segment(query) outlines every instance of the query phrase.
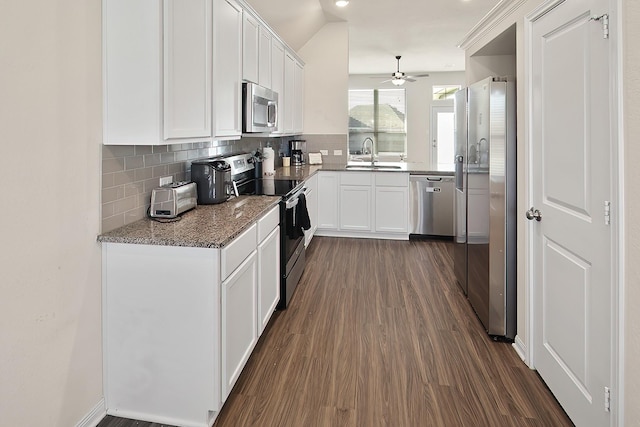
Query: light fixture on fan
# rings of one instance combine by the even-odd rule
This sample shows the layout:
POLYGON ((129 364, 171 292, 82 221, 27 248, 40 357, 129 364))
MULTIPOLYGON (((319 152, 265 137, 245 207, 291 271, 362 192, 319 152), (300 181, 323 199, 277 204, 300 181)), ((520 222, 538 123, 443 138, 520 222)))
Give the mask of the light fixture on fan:
POLYGON ((336 6, 340 7, 344 7, 348 5, 349 4, 349 0, 336 0, 335 2, 336 6))
POLYGON ((403 72, 401 72, 399 64, 401 57, 399 55, 395 57, 397 61, 397 68, 396 72, 392 73, 391 78, 380 83, 385 83, 390 82, 396 86, 402 86, 406 82, 416 82, 415 78, 427 77, 430 75, 427 73, 423 74, 419 74, 412 76, 408 76, 403 72))

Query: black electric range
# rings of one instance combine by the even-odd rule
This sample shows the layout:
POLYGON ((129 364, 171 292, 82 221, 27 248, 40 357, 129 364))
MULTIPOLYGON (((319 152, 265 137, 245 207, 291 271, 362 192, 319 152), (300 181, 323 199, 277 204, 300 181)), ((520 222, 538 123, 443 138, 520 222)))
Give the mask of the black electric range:
POLYGON ((281 196, 280 207, 280 300, 277 309, 286 309, 305 269, 305 259, 304 232, 300 223, 301 210, 306 210, 304 181, 292 179, 276 179, 268 177, 255 178, 255 168, 250 154, 241 154, 232 156, 226 159, 231 165, 231 178, 238 195, 258 195, 281 196))

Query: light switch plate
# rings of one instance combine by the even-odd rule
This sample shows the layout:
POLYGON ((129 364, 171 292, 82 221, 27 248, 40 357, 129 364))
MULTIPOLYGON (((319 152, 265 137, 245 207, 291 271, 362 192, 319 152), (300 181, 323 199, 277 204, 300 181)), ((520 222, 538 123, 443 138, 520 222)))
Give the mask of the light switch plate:
POLYGON ((324 149, 326 150, 322 150, 321 148, 320 153, 323 155, 328 155, 328 150, 324 149))
POLYGON ((161 177, 159 180, 159 186, 164 186, 172 183, 173 181, 173 177, 171 176, 167 176, 165 177, 161 177))
POLYGON ((341 156, 342 154, 342 150, 334 150, 333 153, 334 156, 341 156))

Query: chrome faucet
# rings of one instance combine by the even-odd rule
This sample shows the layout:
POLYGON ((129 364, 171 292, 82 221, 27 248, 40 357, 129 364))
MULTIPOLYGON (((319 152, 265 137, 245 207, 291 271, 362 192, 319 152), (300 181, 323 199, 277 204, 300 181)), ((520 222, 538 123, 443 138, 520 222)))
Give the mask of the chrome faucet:
POLYGON ((367 141, 371 141, 371 153, 370 151, 371 157, 371 164, 373 165, 375 162, 375 144, 374 140, 370 137, 366 137, 363 142, 362 145, 362 153, 364 154, 368 154, 366 150, 366 145, 367 141))

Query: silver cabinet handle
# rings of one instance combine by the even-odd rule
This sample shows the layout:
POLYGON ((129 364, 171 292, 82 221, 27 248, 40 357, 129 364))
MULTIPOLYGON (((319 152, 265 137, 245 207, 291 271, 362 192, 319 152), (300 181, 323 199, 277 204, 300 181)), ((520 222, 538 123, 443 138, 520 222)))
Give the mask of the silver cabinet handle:
POLYGON ((533 208, 535 207, 531 207, 526 213, 526 217, 529 221, 534 219, 538 222, 542 220, 542 214, 540 210, 536 209, 533 208))

